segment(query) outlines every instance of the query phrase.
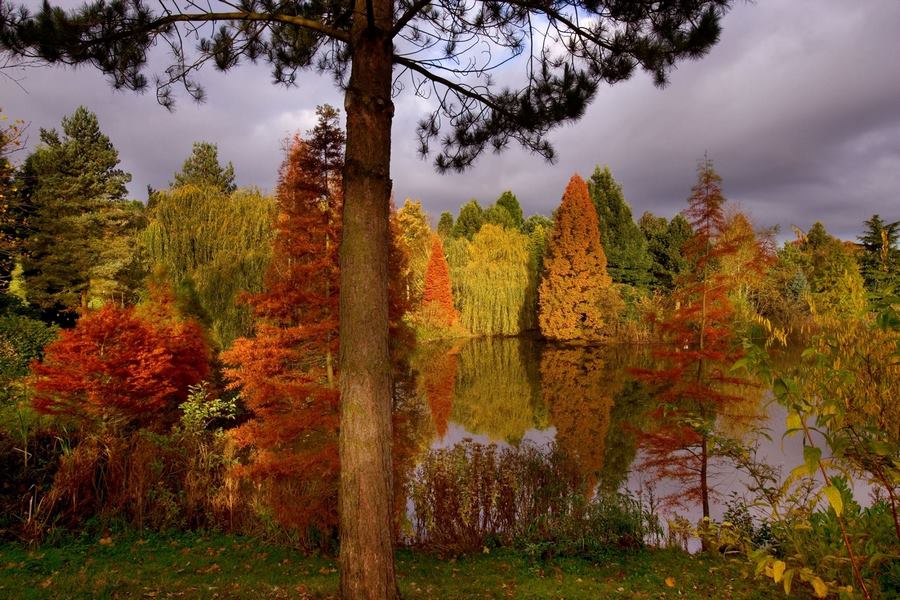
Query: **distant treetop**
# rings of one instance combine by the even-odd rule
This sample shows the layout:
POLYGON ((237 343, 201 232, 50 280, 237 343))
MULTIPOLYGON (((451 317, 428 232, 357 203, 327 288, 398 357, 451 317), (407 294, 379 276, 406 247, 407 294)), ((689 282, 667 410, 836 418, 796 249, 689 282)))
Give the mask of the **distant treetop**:
POLYGON ((190 184, 202 186, 209 185, 230 193, 236 191, 234 167, 230 161, 224 167, 219 163, 217 145, 207 142, 194 142, 192 153, 184 162, 180 171, 175 174, 172 187, 178 187, 190 184))

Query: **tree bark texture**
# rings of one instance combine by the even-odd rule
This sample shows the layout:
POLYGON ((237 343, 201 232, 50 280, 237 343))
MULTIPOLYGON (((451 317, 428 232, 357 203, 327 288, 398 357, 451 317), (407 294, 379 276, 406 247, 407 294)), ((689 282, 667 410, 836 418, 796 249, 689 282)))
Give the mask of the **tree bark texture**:
POLYGON ((392 406, 388 324, 388 275, 391 124, 394 110, 391 98, 393 0, 356 0, 350 42, 352 57, 351 73, 345 99, 347 128, 342 242, 340 249, 340 348, 339 363, 341 398, 340 447, 340 561, 341 597, 345 600, 392 600, 399 597, 394 568, 391 448, 392 433, 391 414, 392 406))

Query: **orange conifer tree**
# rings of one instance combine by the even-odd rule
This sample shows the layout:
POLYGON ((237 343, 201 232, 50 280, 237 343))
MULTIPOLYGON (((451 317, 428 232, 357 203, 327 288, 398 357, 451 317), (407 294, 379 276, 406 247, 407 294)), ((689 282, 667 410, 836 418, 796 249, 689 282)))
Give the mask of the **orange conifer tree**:
MULTIPOLYGON (((337 112, 327 107, 319 110, 319 124, 305 138, 293 137, 279 174, 276 198, 279 210, 273 256, 265 278, 265 291, 248 299, 258 320, 255 337, 238 339, 223 357, 231 387, 239 391, 253 417, 232 434, 239 445, 253 450, 250 462, 237 470, 242 475, 265 486, 271 508, 280 523, 307 533, 311 528, 333 532, 337 527, 339 375, 334 366, 339 348, 339 248, 342 225, 340 175, 343 163, 342 138, 337 123, 337 112)), ((392 217, 389 265, 389 315, 393 339, 401 344, 407 339, 400 320, 406 309, 403 273, 407 273, 406 257, 397 242, 397 221, 392 217)), ((403 452, 404 444, 395 442, 395 452, 403 452)))
POLYGON ((253 417, 233 432, 238 445, 254 449, 251 461, 238 472, 266 486, 268 500, 279 522, 303 531, 312 526, 327 531, 337 525, 336 497, 339 462, 335 441, 339 422, 338 407, 339 394, 333 364, 338 350, 339 254, 341 196, 338 178, 342 167, 342 141, 335 111, 319 110, 320 122, 307 141, 295 134, 280 170, 276 198, 279 211, 272 259, 265 277, 265 291, 248 299, 258 320, 255 337, 238 339, 223 357, 232 388, 238 389, 253 417))
MULTIPOLYGON (((741 388, 753 385, 750 381, 730 373, 730 366, 743 355, 734 342, 734 309, 730 295, 740 281, 722 270, 722 262, 732 262, 739 257, 738 251, 747 241, 741 236, 727 236, 720 177, 715 172, 710 161, 706 160, 698 167, 698 180, 693 189, 685 215, 693 226, 694 234, 686 243, 683 251, 693 268, 680 279, 674 294, 673 307, 657 325, 668 344, 653 353, 666 366, 656 370, 635 370, 640 378, 656 387, 660 406, 653 415, 654 428, 642 435, 643 467, 660 477, 682 482, 684 486, 676 499, 679 503, 692 499, 700 501, 704 518, 710 516, 710 500, 715 492, 711 484, 713 465, 720 457, 716 449, 717 420, 724 414, 737 418, 730 410, 742 403, 741 388)), ((760 268, 756 253, 750 253, 741 270, 760 268)))
POLYGON ((539 324, 542 334, 547 338, 563 340, 598 338, 609 315, 604 314, 604 307, 614 306, 612 281, 607 272, 607 261, 600 239, 596 212, 591 201, 586 183, 576 173, 569 181, 556 216, 556 221, 544 261, 544 275, 539 290, 539 324))
POLYGON ((423 305, 427 307, 432 306, 437 317, 443 320, 446 325, 450 326, 456 323, 459 316, 454 306, 452 292, 449 268, 444 251, 443 242, 440 236, 433 235, 431 255, 425 273, 423 297, 423 305))

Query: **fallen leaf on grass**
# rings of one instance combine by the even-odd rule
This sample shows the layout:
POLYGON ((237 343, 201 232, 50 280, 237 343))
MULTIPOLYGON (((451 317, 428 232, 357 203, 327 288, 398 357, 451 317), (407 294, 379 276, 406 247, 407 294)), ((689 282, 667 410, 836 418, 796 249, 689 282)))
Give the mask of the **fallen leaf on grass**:
POLYGON ((674 578, 672 577, 668 577, 665 579, 665 583, 667 587, 673 588, 676 586, 676 582, 674 578))

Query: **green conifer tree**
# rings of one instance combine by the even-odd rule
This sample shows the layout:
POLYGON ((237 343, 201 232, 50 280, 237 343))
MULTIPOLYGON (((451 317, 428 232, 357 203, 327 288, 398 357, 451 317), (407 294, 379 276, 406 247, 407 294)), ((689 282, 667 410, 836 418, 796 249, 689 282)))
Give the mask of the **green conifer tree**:
POLYGON ((866 287, 870 293, 879 293, 890 291, 897 292, 900 285, 900 248, 898 248, 898 239, 900 239, 900 221, 888 223, 884 222, 879 215, 877 213, 863 223, 866 228, 863 234, 858 238, 862 246, 862 250, 859 260, 861 273, 865 279, 866 287))
POLYGON ((674 287, 675 281, 679 275, 686 271, 688 264, 682 252, 683 244, 694 235, 691 226, 683 216, 677 215, 670 221, 662 217, 657 217, 648 211, 643 214, 638 223, 640 229, 647 241, 649 254, 651 258, 649 284, 652 289, 662 291, 671 291, 674 287))
POLYGON ((520 204, 516 196, 509 190, 502 193, 495 203, 495 207, 501 207, 507 211, 512 220, 512 226, 517 229, 522 229, 524 222, 523 212, 520 204))
POLYGON ((200 186, 209 185, 222 190, 223 192, 230 193, 236 191, 234 167, 230 161, 224 168, 219 162, 217 145, 207 142, 195 142, 192 149, 192 153, 184 162, 180 171, 174 175, 174 181, 170 187, 177 187, 189 184, 200 186))
POLYGON ((472 199, 461 207, 458 217, 452 231, 452 237, 457 238, 464 238, 471 240, 485 222, 485 217, 484 212, 477 200, 472 199))
POLYGON ((643 288, 649 284, 652 261, 647 245, 647 240, 633 219, 630 208, 624 197, 621 185, 615 180, 608 166, 601 169, 598 165, 588 183, 591 199, 598 214, 600 235, 608 261, 608 271, 614 282, 643 288))
POLYGON ((452 214, 446 211, 441 213, 438 223, 437 232, 441 237, 445 238, 451 235, 453 230, 454 222, 452 214))
POLYGON ((23 170, 23 192, 32 215, 30 220, 31 234, 25 242, 23 268, 28 301, 40 308, 47 319, 65 325, 74 323, 75 309, 90 302, 90 284, 92 271, 99 263, 105 236, 118 234, 117 227, 109 231, 106 217, 118 207, 125 196, 130 175, 117 168, 119 161, 118 152, 100 128, 97 116, 82 105, 71 115, 62 119, 62 135, 55 130, 40 130, 40 146, 27 158, 23 170))

